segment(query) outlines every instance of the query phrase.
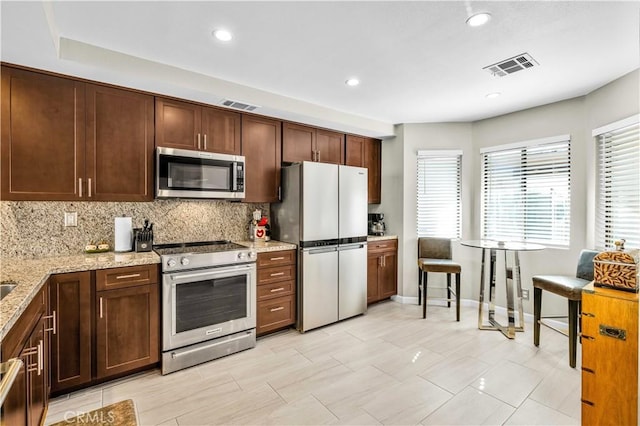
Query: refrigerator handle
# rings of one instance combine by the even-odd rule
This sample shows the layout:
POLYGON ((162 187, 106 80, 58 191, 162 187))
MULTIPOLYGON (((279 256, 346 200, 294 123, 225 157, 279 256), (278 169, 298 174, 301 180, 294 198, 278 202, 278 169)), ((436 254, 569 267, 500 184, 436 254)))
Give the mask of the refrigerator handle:
POLYGON ((354 250, 359 249, 365 248, 365 245, 363 244, 354 244, 352 245, 342 246, 338 247, 338 251, 354 250))
POLYGON ((320 248, 306 249, 301 250, 310 254, 316 254, 333 252, 337 251, 337 247, 333 247, 329 248, 320 248))

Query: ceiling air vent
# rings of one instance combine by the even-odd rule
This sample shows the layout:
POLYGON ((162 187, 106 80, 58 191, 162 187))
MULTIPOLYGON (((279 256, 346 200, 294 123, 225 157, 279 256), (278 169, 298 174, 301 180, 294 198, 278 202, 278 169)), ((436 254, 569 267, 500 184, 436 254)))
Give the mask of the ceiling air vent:
POLYGON ((260 107, 258 106, 245 103, 237 101, 227 99, 222 101, 222 105, 228 107, 245 111, 253 111, 260 107))
POLYGON ((502 77, 524 69, 531 68, 539 64, 527 53, 523 53, 491 65, 482 68, 495 76, 502 77))

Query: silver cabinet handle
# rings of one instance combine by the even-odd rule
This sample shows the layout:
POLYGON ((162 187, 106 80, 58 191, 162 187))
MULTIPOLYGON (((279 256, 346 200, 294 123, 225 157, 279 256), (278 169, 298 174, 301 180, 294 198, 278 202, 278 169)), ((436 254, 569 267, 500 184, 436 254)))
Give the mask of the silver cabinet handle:
POLYGON ((276 273, 271 273, 270 276, 273 277, 277 276, 281 276, 285 274, 284 272, 280 272, 276 273))
POLYGON ((78 179, 79 183, 79 197, 82 198, 82 178, 80 178, 78 179))
POLYGON ((270 312, 275 312, 277 311, 284 310, 284 307, 280 306, 280 307, 270 309, 270 312))
POLYGON ((207 136, 208 135, 204 134, 204 149, 206 152, 207 148, 207 136))
POLYGON ((321 153, 319 149, 317 152, 317 161, 319 162, 322 160, 320 159, 321 157, 320 158, 321 153))
POLYGON ((121 280, 119 279, 124 279, 140 277, 142 275, 139 273, 135 273, 137 274, 132 274, 117 276, 116 279, 121 280))
POLYGON ((269 291, 273 293, 274 292, 279 292, 284 290, 284 287, 279 287, 281 288, 272 289, 269 291))
POLYGON ((103 299, 101 296, 99 299, 99 317, 102 318, 103 318, 103 299))
POLYGON ((388 246, 385 244, 381 244, 376 246, 378 248, 383 248, 388 246))
POLYGON ((92 196, 92 179, 90 178, 88 178, 88 197, 91 198, 92 196))
POLYGON ((56 327, 57 327, 56 316, 56 311, 54 310, 52 314, 52 315, 42 317, 45 319, 52 319, 52 327, 50 328, 45 328, 44 330, 45 332, 52 331, 54 336, 55 335, 57 334, 56 327))
POLYGON ((44 365, 44 343, 42 339, 39 341, 38 348, 38 375, 41 375, 44 365))
POLYGON ((270 261, 284 260, 286 258, 284 257, 273 257, 275 258, 270 258, 270 261))
POLYGON ((197 135, 197 147, 199 151, 201 148, 201 135, 199 132, 197 135))

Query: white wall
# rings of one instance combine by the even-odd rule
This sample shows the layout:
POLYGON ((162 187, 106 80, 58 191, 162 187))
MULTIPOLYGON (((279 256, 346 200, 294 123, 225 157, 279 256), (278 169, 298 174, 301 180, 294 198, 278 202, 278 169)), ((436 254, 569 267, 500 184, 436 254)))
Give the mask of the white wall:
MULTIPOLYGON (((399 256, 398 289, 399 295, 410 299, 417 295, 416 180, 416 151, 420 149, 461 149, 463 153, 462 187, 463 223, 463 239, 480 238, 481 175, 480 148, 565 134, 571 134, 571 229, 570 244, 567 249, 548 248, 539 252, 522 253, 520 257, 523 287, 532 290, 531 276, 538 274, 574 274, 579 251, 586 247, 592 247, 593 211, 595 183, 594 141, 590 134, 593 128, 637 114, 640 109, 640 71, 636 70, 585 96, 471 123, 449 123, 405 124, 396 127, 396 138, 383 141, 383 183, 382 204, 370 207, 370 211, 385 212, 389 233, 399 236, 399 256), (403 173, 400 185, 398 173, 403 173)), ((464 247, 454 242, 453 257, 462 264, 462 297, 477 300, 479 291, 480 254, 478 249, 464 247)), ((559 315, 566 313, 566 299, 545 295, 543 305, 543 315, 559 315)), ((532 313, 532 300, 525 302, 525 311, 532 313)), ((504 304, 499 290, 498 303, 504 304)))

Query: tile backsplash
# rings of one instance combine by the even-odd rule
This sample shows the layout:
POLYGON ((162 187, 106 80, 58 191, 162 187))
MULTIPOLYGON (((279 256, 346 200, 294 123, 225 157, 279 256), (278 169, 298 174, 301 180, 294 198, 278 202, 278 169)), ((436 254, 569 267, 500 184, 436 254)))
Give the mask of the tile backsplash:
POLYGON ((132 217, 133 227, 142 227, 145 218, 154 224, 154 243, 163 243, 185 241, 199 241, 225 239, 232 240, 246 240, 248 236, 248 224, 255 209, 261 209, 264 216, 269 214, 269 204, 249 204, 233 202, 204 200, 156 200, 152 202, 53 202, 5 201, 0 202, 0 257, 33 257, 81 254, 86 244, 106 240, 113 248, 114 240, 114 218, 120 216, 132 217), (77 227, 64 227, 64 212, 77 212, 77 227))

